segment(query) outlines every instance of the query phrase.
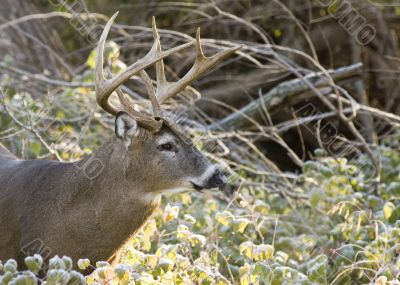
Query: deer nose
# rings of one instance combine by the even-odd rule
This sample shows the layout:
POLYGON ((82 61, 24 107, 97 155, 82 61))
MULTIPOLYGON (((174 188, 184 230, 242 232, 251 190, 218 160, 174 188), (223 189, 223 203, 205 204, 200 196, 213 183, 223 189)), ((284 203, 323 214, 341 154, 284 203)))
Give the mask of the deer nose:
POLYGON ((213 175, 211 181, 211 185, 212 183, 215 188, 220 188, 220 189, 224 187, 227 183, 227 178, 220 170, 216 170, 213 175))

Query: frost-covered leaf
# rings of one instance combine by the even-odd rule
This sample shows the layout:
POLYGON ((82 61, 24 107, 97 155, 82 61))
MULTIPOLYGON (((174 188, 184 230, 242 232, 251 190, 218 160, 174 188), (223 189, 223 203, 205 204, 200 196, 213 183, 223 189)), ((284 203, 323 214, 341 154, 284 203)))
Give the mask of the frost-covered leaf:
POLYGON ((41 270, 43 262, 43 260, 41 256, 37 254, 33 255, 35 256, 30 256, 25 258, 25 263, 28 269, 33 272, 36 273, 37 273, 41 270))
POLYGON ((241 244, 240 244, 239 248, 240 254, 241 254, 249 258, 252 258, 253 256, 253 249, 255 246, 251 243, 253 242, 248 241, 241 244))
POLYGON ((387 204, 386 202, 383 208, 383 212, 385 219, 387 219, 388 220, 392 215, 395 209, 395 205, 391 202, 387 202, 387 204))
POLYGON ((179 208, 180 207, 176 206, 171 207, 169 203, 165 208, 163 218, 164 222, 169 222, 173 220, 178 217, 179 212, 179 208))
POLYGON ((79 269, 83 270, 87 269, 90 265, 90 260, 88 259, 79 259, 77 263, 79 269))
POLYGON ((261 261, 269 259, 272 259, 274 254, 274 247, 271 245, 266 244, 262 244, 257 246, 253 249, 253 258, 257 261, 261 261))
POLYGON ((207 240, 205 239, 207 238, 202 235, 198 234, 192 234, 189 239, 191 243, 192 246, 200 246, 202 249, 205 245, 207 240))
POLYGON ((234 230, 240 233, 243 233, 249 223, 251 223, 250 220, 249 220, 245 218, 242 218, 234 220, 233 225, 234 230))
POLYGON ((227 226, 234 220, 234 216, 228 211, 224 211, 216 214, 216 220, 221 224, 227 226))

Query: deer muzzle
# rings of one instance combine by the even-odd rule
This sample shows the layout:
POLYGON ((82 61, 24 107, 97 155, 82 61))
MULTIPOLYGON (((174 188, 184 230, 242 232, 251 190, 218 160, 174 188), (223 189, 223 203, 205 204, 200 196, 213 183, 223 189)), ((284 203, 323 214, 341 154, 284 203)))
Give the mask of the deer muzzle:
POLYGON ((225 174, 218 169, 215 169, 210 176, 209 176, 200 183, 191 182, 195 190, 200 192, 205 189, 215 189, 217 188, 221 190, 226 186, 227 182, 227 178, 225 174))

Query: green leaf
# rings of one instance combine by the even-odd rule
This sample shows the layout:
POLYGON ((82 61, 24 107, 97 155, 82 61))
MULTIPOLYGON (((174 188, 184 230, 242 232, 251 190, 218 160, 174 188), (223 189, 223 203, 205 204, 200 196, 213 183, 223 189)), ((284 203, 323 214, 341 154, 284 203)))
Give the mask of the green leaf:
POLYGON ((178 217, 179 212, 179 208, 180 207, 176 206, 171 207, 170 204, 168 204, 165 209, 163 217, 164 222, 169 222, 173 220, 178 217))
POLYGON ((35 273, 38 273, 40 270, 42 266, 43 262, 43 260, 41 256, 37 254, 33 255, 35 256, 30 256, 25 258, 25 260, 24 260, 26 265, 29 270, 35 273))
POLYGON ((200 246, 202 249, 205 245, 207 240, 205 239, 207 238, 202 235, 196 234, 192 234, 189 239, 191 243, 192 246, 200 246))
POLYGON ((274 254, 274 248, 272 245, 264 244, 260 244, 262 245, 258 245, 253 252, 253 258, 257 261, 261 261, 269 259, 272 259, 274 254))
POLYGON ((233 222, 233 227, 236 232, 243 233, 245 229, 250 222, 251 221, 245 218, 240 218, 242 219, 238 219, 233 222))
POLYGON ((239 270, 240 276, 240 285, 250 285, 251 277, 250 275, 251 267, 248 263, 245 263, 242 267, 241 266, 239 270))
POLYGON ((257 262, 252 273, 252 279, 264 281, 266 284, 270 284, 271 279, 273 274, 272 269, 266 264, 261 262, 257 262))
POLYGON ((83 270, 87 269, 90 265, 90 260, 88 259, 79 259, 77 263, 79 269, 83 270))
POLYGON ((30 150, 35 156, 39 156, 42 150, 42 146, 40 142, 36 141, 31 141, 30 143, 29 141, 29 146, 28 146, 30 150))
POLYGON ((14 259, 11 259, 7 260, 3 267, 3 271, 5 272, 9 272, 13 273, 17 272, 17 263, 14 259))
POLYGON ((191 234, 187 226, 183 225, 179 225, 177 231, 177 238, 180 240, 188 240, 190 238, 191 234))
POLYGON ((395 209, 395 205, 391 202, 387 202, 384 206, 383 208, 383 212, 385 219, 389 220, 389 219, 392 215, 395 209))
POLYGON ((216 214, 216 220, 221 224, 227 226, 234 220, 234 216, 228 211, 224 211, 216 214))
POLYGON ((255 247, 252 242, 248 241, 241 244, 240 244, 239 248, 240 254, 245 256, 249 258, 252 258, 253 256, 253 248, 255 247))
POLYGON ((312 284, 317 284, 326 285, 327 283, 327 268, 328 260, 326 256, 324 255, 318 255, 318 256, 308 262, 307 267, 307 276, 310 278, 308 279, 314 283, 312 284))
POLYGON ((321 189, 316 189, 311 193, 310 198, 310 203, 312 207, 316 207, 320 201, 323 197, 323 191, 322 193, 321 189))

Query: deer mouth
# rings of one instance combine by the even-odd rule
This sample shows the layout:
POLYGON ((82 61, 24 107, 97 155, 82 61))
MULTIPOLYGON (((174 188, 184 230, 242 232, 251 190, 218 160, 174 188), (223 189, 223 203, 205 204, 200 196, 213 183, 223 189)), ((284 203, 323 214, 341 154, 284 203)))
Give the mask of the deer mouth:
POLYGON ((225 189, 225 185, 218 187, 209 188, 195 184, 196 183, 191 182, 192 186, 193 187, 195 191, 202 193, 204 193, 204 190, 208 189, 209 190, 215 190, 219 189, 217 190, 222 191, 225 189))
POLYGON ((214 168, 210 168, 214 171, 210 177, 208 171, 206 171, 206 174, 208 174, 206 178, 200 177, 200 179, 195 179, 191 181, 190 182, 195 191, 201 192, 206 189, 218 189, 221 191, 225 190, 224 189, 227 184, 227 177, 219 170, 214 168))
POLYGON ((196 184, 192 182, 191 183, 193 187, 196 191, 201 192, 205 189, 204 187, 196 184))

